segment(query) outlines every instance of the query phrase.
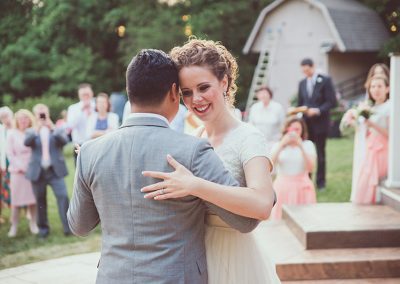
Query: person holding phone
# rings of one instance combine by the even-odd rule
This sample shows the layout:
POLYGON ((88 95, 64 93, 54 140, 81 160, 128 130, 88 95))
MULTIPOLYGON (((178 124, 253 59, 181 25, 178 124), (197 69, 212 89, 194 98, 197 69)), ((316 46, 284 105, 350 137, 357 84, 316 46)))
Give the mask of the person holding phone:
POLYGON ((47 106, 43 104, 36 104, 33 109, 34 114, 37 120, 37 127, 27 130, 26 133, 24 144, 32 149, 32 154, 26 176, 32 183, 38 207, 38 216, 39 238, 46 238, 50 232, 47 213, 47 204, 46 189, 47 185, 51 186, 57 201, 58 210, 63 227, 64 234, 68 236, 72 234, 68 225, 67 216, 67 212, 69 205, 69 199, 67 194, 67 190, 64 178, 68 173, 63 154, 63 147, 69 140, 63 128, 55 128, 53 123, 50 118, 49 114, 49 110, 47 106))
POLYGON ((275 166, 276 172, 276 178, 273 185, 277 195, 277 202, 274 207, 271 214, 272 219, 281 219, 282 213, 282 204, 289 204, 291 205, 316 203, 316 194, 314 186, 309 174, 314 170, 317 155, 315 147, 312 141, 308 140, 307 127, 304 121, 300 118, 294 116, 288 118, 284 126, 283 134, 281 140, 272 147, 272 160, 275 166))

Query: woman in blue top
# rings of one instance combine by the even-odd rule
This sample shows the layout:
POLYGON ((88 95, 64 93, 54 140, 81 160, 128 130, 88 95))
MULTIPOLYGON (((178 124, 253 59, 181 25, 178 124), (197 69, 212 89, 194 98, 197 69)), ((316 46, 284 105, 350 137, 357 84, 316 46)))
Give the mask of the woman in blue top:
POLYGON ((119 127, 119 120, 118 115, 110 111, 111 106, 108 95, 105 93, 99 93, 96 98, 96 112, 92 113, 88 119, 87 130, 88 139, 96 138, 116 129, 119 127))

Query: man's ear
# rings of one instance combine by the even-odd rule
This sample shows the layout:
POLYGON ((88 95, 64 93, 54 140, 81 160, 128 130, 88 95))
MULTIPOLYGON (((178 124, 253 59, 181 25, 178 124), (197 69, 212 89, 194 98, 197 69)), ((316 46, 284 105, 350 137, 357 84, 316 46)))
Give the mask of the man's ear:
POLYGON ((172 102, 175 102, 180 100, 179 91, 177 87, 176 83, 173 83, 169 91, 169 95, 172 102))

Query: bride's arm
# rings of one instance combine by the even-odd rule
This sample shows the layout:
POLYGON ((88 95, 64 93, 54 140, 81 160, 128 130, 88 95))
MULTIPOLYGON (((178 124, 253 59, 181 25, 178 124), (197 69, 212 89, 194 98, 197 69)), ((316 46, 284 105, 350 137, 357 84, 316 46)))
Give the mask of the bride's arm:
POLYGON ((264 157, 255 157, 248 161, 244 167, 245 176, 247 183, 247 187, 235 187, 222 185, 215 183, 196 177, 188 170, 170 156, 167 156, 168 162, 176 169, 173 173, 150 172, 149 171, 142 173, 146 176, 163 179, 164 181, 142 188, 142 192, 151 192, 145 195, 146 198, 153 198, 157 200, 162 200, 172 198, 178 198, 190 195, 196 196, 202 199, 234 213, 244 216, 260 220, 264 220, 269 217, 274 201, 274 195, 270 173, 271 166, 269 160, 264 157))

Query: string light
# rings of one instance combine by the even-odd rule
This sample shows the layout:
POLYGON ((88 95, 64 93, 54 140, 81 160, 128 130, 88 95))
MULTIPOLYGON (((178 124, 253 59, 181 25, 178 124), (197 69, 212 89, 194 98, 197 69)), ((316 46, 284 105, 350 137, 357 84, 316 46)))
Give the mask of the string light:
POLYGON ((192 34, 192 29, 190 25, 186 25, 185 28, 184 32, 186 36, 191 36, 192 34))
POLYGON ((126 27, 122 25, 121 25, 117 27, 117 32, 118 36, 122 38, 123 37, 124 37, 126 29, 126 27))

